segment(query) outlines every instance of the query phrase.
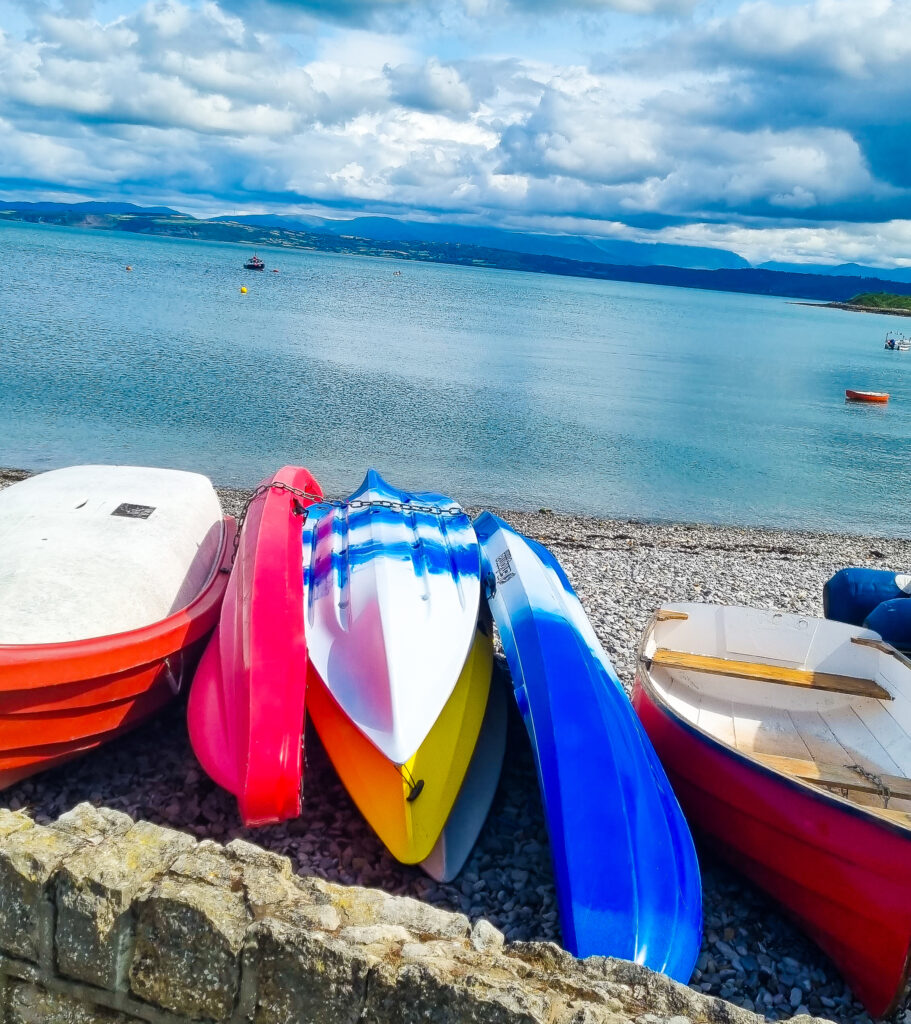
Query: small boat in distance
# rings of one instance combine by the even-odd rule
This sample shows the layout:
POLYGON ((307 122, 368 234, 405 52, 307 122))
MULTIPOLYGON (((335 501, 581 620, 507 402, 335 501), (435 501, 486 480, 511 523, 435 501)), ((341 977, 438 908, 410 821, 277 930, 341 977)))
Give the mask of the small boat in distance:
POLYGON ((265 264, 263 260, 259 258, 257 254, 255 253, 249 260, 244 263, 244 269, 263 271, 265 268, 265 264))
POLYGON ((846 400, 851 401, 884 404, 888 402, 890 397, 888 393, 865 391, 846 389, 845 394, 846 400))
POLYGON ((911 340, 903 335, 897 336, 892 332, 888 332, 886 338, 884 348, 887 350, 904 352, 911 350, 911 340))

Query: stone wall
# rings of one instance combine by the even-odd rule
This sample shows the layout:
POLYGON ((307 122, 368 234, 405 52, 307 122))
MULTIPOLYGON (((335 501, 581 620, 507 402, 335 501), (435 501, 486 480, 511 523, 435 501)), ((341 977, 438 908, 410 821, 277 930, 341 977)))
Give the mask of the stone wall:
POLYGON ((237 840, 224 847, 83 803, 48 826, 39 826, 23 813, 0 810, 0 1020, 6 1024, 249 1022, 256 1024, 408 1024, 425 1020, 441 1024, 597 1024, 601 1022, 759 1024, 761 1018, 627 962, 600 958, 578 961, 551 944, 506 943, 494 927, 402 897, 293 876, 288 860, 237 840))

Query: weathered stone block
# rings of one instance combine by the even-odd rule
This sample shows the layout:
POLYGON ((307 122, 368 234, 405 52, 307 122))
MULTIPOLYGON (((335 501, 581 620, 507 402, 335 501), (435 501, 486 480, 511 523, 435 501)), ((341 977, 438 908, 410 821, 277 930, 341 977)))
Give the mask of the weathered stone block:
MULTIPOLYGON (((48 895, 50 880, 63 861, 73 855, 85 841, 63 831, 30 823, 14 829, 0 841, 0 949, 7 953, 37 962, 41 958, 42 946, 48 954, 51 944, 52 910, 48 895)), ((5 817, 6 826, 15 824, 5 817)))
POLYGON ((85 839, 88 842, 96 843, 111 835, 122 835, 128 832, 134 825, 133 819, 125 813, 107 808, 98 808, 87 802, 82 802, 58 818, 50 827, 61 830, 85 839))
POLYGON ((57 925, 56 936, 57 966, 62 974, 112 990, 124 987, 131 946, 131 905, 136 896, 151 880, 164 874, 177 856, 195 845, 195 840, 188 835, 144 822, 133 824, 125 832, 120 821, 111 823, 118 830, 96 845, 87 845, 67 859, 60 869, 57 885, 57 925))
POLYGON ((360 1015, 365 1004, 368 975, 378 960, 363 949, 349 946, 337 938, 318 932, 304 932, 277 921, 267 920, 253 926, 250 932, 252 958, 256 965, 257 993, 253 1016, 255 1024, 352 1024, 361 1019, 360 1015))
POLYGON ((83 1001, 72 995, 48 991, 41 987, 23 982, 10 983, 7 999, 5 1022, 9 1024, 129 1024, 138 1018, 128 1017, 118 1012, 83 1001))
POLYGON ((545 993, 521 986, 516 980, 495 971, 489 979, 482 969, 470 974, 458 963, 420 961, 400 964, 385 962, 371 973, 366 1002, 361 1021, 365 1024, 416 1024, 422 1020, 437 1024, 557 1024, 561 1016, 559 998, 552 999, 545 993))
POLYGON ((152 886, 134 905, 136 916, 136 934, 129 979, 132 992, 140 998, 181 1015, 222 1021, 231 1015, 239 992, 239 959, 249 918, 241 887, 234 889, 178 875, 168 875, 152 886))
POLYGON ((454 913, 437 908, 409 897, 391 895, 378 890, 338 886, 334 886, 332 891, 333 901, 342 916, 344 924, 356 926, 372 924, 400 925, 416 937, 435 939, 456 939, 467 938, 470 933, 469 919, 463 914, 454 913))

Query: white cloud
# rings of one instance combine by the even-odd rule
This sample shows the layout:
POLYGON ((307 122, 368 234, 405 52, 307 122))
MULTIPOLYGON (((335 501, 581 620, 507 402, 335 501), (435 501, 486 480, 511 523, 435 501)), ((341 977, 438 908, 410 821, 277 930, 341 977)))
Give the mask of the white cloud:
MULTIPOLYGON (((348 3, 345 26, 319 24, 320 4, 287 4, 303 18, 294 37, 275 33, 243 6, 202 0, 153 0, 105 24, 84 6, 73 16, 37 7, 30 33, 0 33, 0 111, 9 141, 0 172, 5 179, 135 194, 154 191, 172 205, 193 204, 197 195, 220 196, 231 206, 319 202, 369 210, 434 211, 434 215, 475 217, 480 222, 611 232, 623 221, 633 230, 693 231, 758 249, 758 231, 809 232, 766 236, 790 247, 824 237, 826 245, 895 244, 900 232, 875 240, 868 225, 878 219, 895 223, 911 214, 911 133, 906 132, 911 88, 905 69, 911 64, 911 0, 810 0, 786 4, 751 0, 729 14, 680 22, 643 21, 664 36, 595 58, 584 36, 572 36, 578 60, 557 62, 526 53, 521 34, 477 55, 443 31, 448 22, 391 32, 363 26, 369 13, 403 11, 408 4, 348 3), (827 226, 840 220, 864 222, 864 230, 827 226)), ((575 0, 548 11, 586 10, 591 25, 614 25, 608 11, 680 14, 694 6, 689 2, 575 0)), ((506 0, 474 0, 458 17, 493 20, 506 18, 506 0)), ((541 6, 532 0, 508 0, 531 15, 541 6)), ((541 18, 551 32, 559 19, 541 18)))

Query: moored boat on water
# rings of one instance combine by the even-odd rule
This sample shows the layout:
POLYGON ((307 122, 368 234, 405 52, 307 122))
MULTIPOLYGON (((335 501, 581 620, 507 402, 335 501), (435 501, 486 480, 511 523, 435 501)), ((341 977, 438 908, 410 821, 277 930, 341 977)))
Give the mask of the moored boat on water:
POLYGON ((643 637, 633 702, 694 828, 734 866, 775 897, 830 956, 873 1017, 885 1016, 899 1002, 907 982, 911 935, 911 663, 872 631, 826 620, 754 609, 696 604, 675 604, 659 609, 643 637))
POLYGON ((846 389, 845 394, 846 400, 850 401, 871 403, 878 404, 884 404, 888 402, 890 397, 888 393, 846 389))
POLYGON ((244 263, 244 269, 262 271, 265 269, 265 263, 255 252, 254 255, 244 263))
POLYGON ((0 492, 0 544, 4 553, 0 574, 0 787, 70 759, 141 723, 173 699, 193 669, 201 646, 216 623, 227 580, 234 534, 234 519, 223 517, 217 495, 208 479, 196 473, 120 466, 77 466, 33 476, 0 492))

